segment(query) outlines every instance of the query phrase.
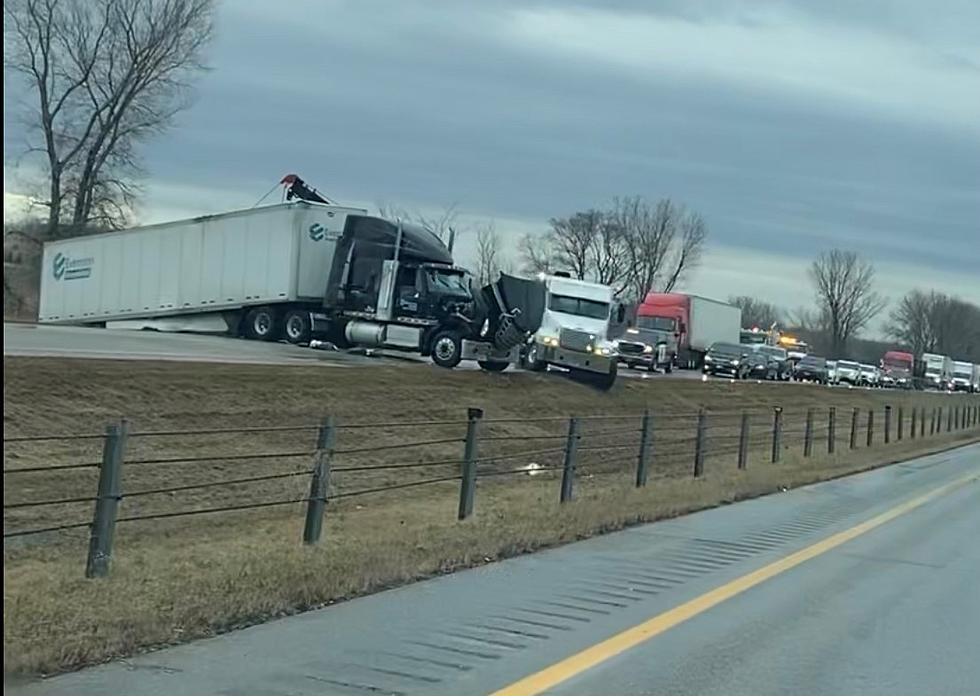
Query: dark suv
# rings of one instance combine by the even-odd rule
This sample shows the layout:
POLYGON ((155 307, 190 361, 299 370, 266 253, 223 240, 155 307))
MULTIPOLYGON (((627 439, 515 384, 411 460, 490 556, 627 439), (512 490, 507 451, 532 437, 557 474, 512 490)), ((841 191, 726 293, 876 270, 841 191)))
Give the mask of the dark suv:
POLYGON ((828 384, 828 370, 826 364, 826 359, 822 357, 807 355, 800 360, 795 369, 794 374, 794 378, 798 381, 810 381, 824 384, 828 384))
POLYGON ((793 372, 793 361, 789 358, 787 350, 779 346, 759 345, 754 345, 753 349, 760 357, 762 365, 757 368, 757 373, 769 380, 789 380, 793 372))
POLYGON ((703 370, 705 374, 718 376, 723 375, 733 377, 737 379, 744 379, 750 374, 753 362, 748 359, 752 352, 750 347, 732 343, 719 343, 712 345, 705 356, 703 370))

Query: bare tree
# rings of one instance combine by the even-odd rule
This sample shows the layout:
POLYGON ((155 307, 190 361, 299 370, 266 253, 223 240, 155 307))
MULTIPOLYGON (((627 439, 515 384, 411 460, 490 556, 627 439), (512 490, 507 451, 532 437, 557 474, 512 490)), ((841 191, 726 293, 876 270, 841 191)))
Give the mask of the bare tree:
POLYGON ((476 233, 476 249, 477 253, 476 270, 476 278, 480 287, 494 281, 503 268, 502 249, 502 240, 493 222, 489 222, 478 227, 476 233))
POLYGON ((670 274, 663 286, 663 292, 670 292, 695 268, 700 264, 707 235, 707 227, 701 215, 695 212, 686 212, 681 219, 680 226, 681 237, 677 249, 671 257, 668 267, 670 274))
POLYGON ((886 302, 874 289, 874 268, 871 263, 863 260, 854 252, 835 249, 824 253, 812 263, 809 273, 815 287, 818 310, 826 319, 829 330, 830 347, 835 355, 843 354, 850 339, 861 331, 876 316, 884 309, 886 302))
POLYGON ((139 145, 168 127, 177 113, 188 106, 190 81, 203 69, 202 55, 212 36, 214 0, 6 0, 4 6, 5 67, 25 80, 37 103, 27 120, 32 138, 27 154, 41 154, 47 181, 48 220, 46 237, 58 237, 61 224, 70 223, 69 232, 83 228, 95 218, 112 224, 123 218, 136 192, 133 181, 140 173, 139 145))
POLYGON ((783 313, 776 305, 760 299, 749 296, 730 296, 727 302, 740 308, 742 312, 742 326, 753 326, 767 329, 773 325, 782 321, 783 313))
POLYGON ((967 360, 980 360, 980 307, 936 291, 913 290, 904 296, 892 311, 886 329, 889 335, 906 345, 918 356, 927 351, 957 356, 967 360))
POLYGON ((694 212, 687 212, 668 198, 661 199, 652 207, 640 196, 614 199, 611 215, 622 232, 627 263, 628 293, 633 299, 640 300, 650 291, 670 292, 695 268, 699 265, 707 235, 707 227, 702 217, 694 212))
POLYGON ((550 273, 555 269, 555 262, 553 252, 547 237, 539 234, 527 233, 519 241, 519 252, 522 263, 522 270, 527 274, 550 273))
POLYGON ((549 221, 551 228, 547 235, 552 252, 555 264, 561 270, 566 270, 577 279, 588 278, 593 269, 593 254, 595 239, 603 217, 601 212, 595 209, 573 214, 567 218, 553 218, 549 221))
POLYGON ((607 212, 601 212, 591 217, 595 227, 590 248, 591 264, 595 281, 612 287, 617 297, 627 288, 629 282, 628 241, 624 230, 618 223, 613 215, 607 212))
POLYGON ((459 213, 456 203, 446 207, 437 214, 426 214, 419 211, 412 212, 396 204, 382 202, 377 204, 379 215, 389 220, 406 222, 415 224, 432 233, 448 245, 450 238, 456 239, 466 229, 459 221, 459 213))

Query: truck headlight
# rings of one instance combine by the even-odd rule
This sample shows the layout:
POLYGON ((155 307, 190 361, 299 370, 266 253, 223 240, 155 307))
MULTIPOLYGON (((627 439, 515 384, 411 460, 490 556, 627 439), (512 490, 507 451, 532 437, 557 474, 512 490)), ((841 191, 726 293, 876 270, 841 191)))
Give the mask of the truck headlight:
POLYGON ((654 350, 653 346, 649 345, 645 345, 644 348, 644 353, 652 353, 654 350))
POLYGON ((599 351, 603 356, 608 356, 613 352, 607 347, 603 347, 599 349, 599 351))
POLYGON ((555 337, 547 336, 542 339, 542 343, 546 346, 558 346, 558 339, 555 337))
POLYGON ((704 359, 705 362, 708 363, 712 362, 713 360, 712 356, 708 355, 706 355, 704 359))
POLYGON ((740 360, 736 359, 737 360, 734 360, 730 363, 734 366, 738 366, 740 364, 740 360))

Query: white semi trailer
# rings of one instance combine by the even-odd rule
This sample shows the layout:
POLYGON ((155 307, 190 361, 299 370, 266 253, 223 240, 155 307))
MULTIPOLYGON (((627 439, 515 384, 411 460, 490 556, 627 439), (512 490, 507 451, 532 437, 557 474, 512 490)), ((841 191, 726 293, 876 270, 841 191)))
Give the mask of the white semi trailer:
POLYGON ((453 265, 451 253, 439 238, 420 227, 370 216, 362 209, 330 205, 296 177, 288 181, 294 202, 48 243, 44 246, 39 321, 45 323, 91 324, 122 328, 229 333, 265 341, 284 339, 293 343, 306 343, 315 335, 344 346, 381 347, 422 353, 443 367, 453 367, 462 359, 476 359, 488 370, 500 370, 518 359, 522 345, 540 326, 545 292, 541 282, 505 276, 483 289, 472 289, 467 271, 453 265))

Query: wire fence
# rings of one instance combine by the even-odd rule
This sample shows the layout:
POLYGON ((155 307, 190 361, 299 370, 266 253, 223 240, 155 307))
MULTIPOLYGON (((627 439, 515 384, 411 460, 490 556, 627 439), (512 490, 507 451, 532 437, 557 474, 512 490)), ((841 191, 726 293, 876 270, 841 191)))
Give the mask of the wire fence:
POLYGON ((132 431, 125 420, 108 425, 104 434, 20 435, 4 438, 4 540, 34 537, 45 542, 88 529, 89 543, 86 577, 108 574, 115 525, 294 506, 305 510, 304 542, 318 542, 325 509, 370 497, 400 496, 406 490, 458 491, 460 521, 475 513, 479 483, 497 486, 531 478, 554 480, 559 501, 569 503, 582 482, 620 476, 643 488, 650 480, 703 476, 724 466, 737 471, 762 464, 777 465, 787 456, 817 457, 980 427, 980 402, 973 398, 943 407, 814 408, 798 407, 593 415, 580 417, 484 418, 481 409, 469 409, 466 418, 393 422, 338 423, 330 417, 315 425, 140 431, 132 431))

